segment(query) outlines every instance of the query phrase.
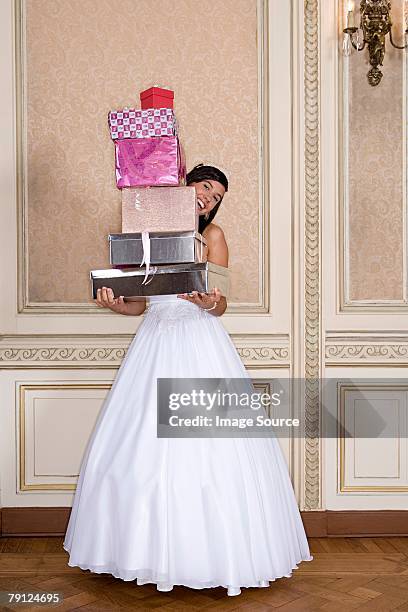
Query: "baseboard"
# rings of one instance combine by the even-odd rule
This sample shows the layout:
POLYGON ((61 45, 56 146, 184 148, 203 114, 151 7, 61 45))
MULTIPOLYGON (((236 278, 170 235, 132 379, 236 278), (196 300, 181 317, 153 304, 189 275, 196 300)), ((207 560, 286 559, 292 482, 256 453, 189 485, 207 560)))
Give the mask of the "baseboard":
MULTIPOLYGON (((376 510, 336 511, 324 510, 322 511, 303 511, 301 514, 307 537, 355 537, 408 536, 408 510, 376 510)), ((4 537, 17 536, 63 536, 66 530, 71 508, 67 507, 8 507, 0 509, 0 535, 4 537)))
POLYGON ((408 510, 343 510, 339 511, 325 510, 323 511, 307 511, 301 512, 302 518, 308 537, 351 537, 408 536, 408 510))
POLYGON ((5 507, 0 510, 1 514, 1 519, 0 523, 1 527, 0 536, 60 536, 65 534, 66 529, 71 509, 70 507, 5 507))

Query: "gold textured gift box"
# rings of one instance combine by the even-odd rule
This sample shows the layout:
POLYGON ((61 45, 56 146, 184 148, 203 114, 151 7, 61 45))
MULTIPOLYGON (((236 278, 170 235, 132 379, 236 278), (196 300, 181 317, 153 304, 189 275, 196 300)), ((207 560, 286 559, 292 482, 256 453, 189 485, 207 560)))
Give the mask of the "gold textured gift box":
POLYGON ((182 186, 180 187, 131 187, 122 189, 122 233, 137 233, 145 231, 154 232, 173 232, 198 231, 198 214, 195 187, 182 186))

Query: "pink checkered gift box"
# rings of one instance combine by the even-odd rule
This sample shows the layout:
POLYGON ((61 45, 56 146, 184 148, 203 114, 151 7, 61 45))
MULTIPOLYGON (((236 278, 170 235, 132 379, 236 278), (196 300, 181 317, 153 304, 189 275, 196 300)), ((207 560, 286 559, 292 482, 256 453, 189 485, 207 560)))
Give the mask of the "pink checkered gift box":
POLYGON ((176 119, 173 110, 169 108, 154 108, 143 110, 126 108, 116 111, 110 111, 108 117, 108 122, 112 140, 128 138, 141 138, 171 136, 177 135, 178 131, 176 119))

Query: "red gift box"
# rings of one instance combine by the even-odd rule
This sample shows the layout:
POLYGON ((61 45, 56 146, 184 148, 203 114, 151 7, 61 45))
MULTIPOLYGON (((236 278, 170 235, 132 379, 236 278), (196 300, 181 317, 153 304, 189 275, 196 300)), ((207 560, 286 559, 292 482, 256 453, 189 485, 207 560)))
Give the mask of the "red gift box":
POLYGON ((142 109, 157 108, 169 108, 173 109, 174 91, 154 86, 140 93, 141 107, 142 109))

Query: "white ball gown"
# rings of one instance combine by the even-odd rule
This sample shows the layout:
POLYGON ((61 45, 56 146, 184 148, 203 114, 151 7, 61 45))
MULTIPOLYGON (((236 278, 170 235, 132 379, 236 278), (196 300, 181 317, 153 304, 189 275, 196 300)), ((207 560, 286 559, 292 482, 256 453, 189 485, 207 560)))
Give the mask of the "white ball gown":
POLYGON ((221 586, 227 588, 229 595, 238 595, 241 587, 262 587, 281 577, 289 577, 299 562, 312 560, 286 463, 276 438, 157 438, 156 377, 249 377, 233 344, 219 318, 176 296, 151 298, 143 320, 130 346, 100 412, 83 457, 72 508, 63 546, 69 553, 68 565, 99 573, 107 573, 126 581, 136 580, 136 584, 154 583, 160 591, 170 591, 175 584, 197 589, 221 586))

